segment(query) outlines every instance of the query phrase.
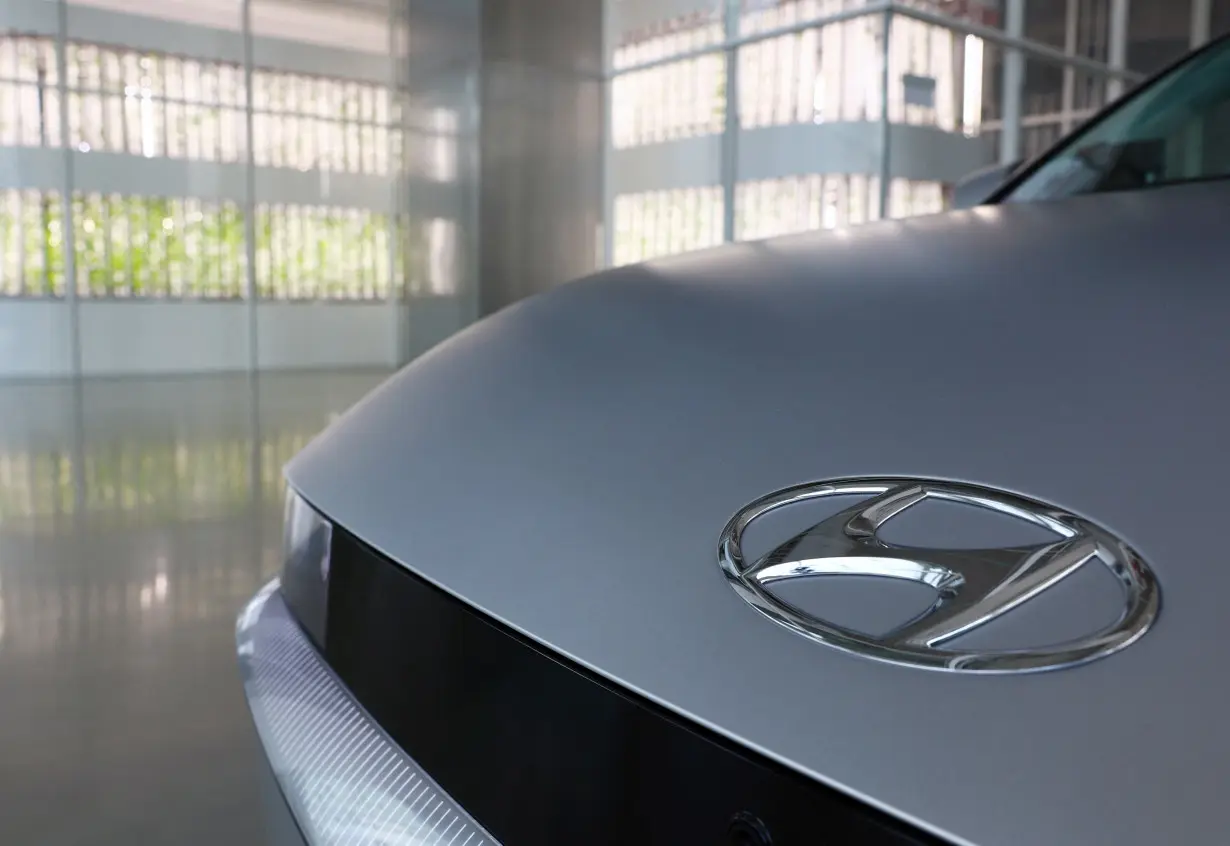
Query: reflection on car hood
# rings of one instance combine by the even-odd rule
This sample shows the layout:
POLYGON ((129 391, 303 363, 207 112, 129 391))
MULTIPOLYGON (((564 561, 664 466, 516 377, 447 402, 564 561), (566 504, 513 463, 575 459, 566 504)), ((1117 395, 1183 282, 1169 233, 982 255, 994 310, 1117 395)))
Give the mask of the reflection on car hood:
POLYGON ((1212 842, 1224 828, 1223 787, 1230 782, 1230 733, 1220 730, 1230 693, 1222 667, 1230 626, 1224 482, 1229 476, 1230 251, 1223 222, 1230 195, 1222 185, 1195 186, 971 211, 725 248, 597 275, 506 309, 429 352, 348 413, 290 465, 289 478, 316 506, 381 551, 510 626, 653 700, 815 777, 948 837, 982 846, 1212 842), (1025 494, 1083 514, 1122 536, 1150 561, 1163 587, 1163 614, 1152 632, 1122 653, 1080 668, 1028 676, 968 677, 874 663, 807 641, 753 613, 726 585, 715 560, 716 537, 734 511, 773 489, 816 479, 877 474, 962 480, 1025 494))

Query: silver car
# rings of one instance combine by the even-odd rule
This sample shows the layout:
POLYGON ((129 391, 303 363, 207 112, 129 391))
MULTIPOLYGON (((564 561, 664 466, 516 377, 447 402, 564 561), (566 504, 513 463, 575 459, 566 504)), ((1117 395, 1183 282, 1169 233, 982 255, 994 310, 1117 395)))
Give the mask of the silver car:
POLYGON ((1008 179, 975 209, 717 249, 601 273, 510 307, 421 356, 329 428, 289 464, 284 573, 244 609, 237 631, 245 688, 269 761, 305 839, 314 844, 586 844, 964 844, 968 846, 1141 846, 1229 842, 1225 791, 1230 779, 1226 650, 1230 635, 1230 574, 1224 544, 1230 453, 1230 42, 1221 40, 1165 72, 1008 179))

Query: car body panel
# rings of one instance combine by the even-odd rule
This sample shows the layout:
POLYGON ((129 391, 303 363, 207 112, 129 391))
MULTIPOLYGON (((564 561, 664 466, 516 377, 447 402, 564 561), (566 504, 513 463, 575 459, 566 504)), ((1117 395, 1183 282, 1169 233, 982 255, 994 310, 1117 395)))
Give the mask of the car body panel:
POLYGON ((728 247, 599 274, 518 304, 466 330, 418 359, 336 422, 288 466, 288 479, 315 507, 384 554, 527 636, 660 704, 786 764, 957 842, 989 846, 1211 842, 1225 826, 1222 789, 1230 780, 1230 733, 1220 730, 1230 692, 1221 668, 1229 625, 1230 570, 1223 565, 1230 394, 1224 387, 1230 352, 1230 245, 1224 223, 1230 189, 1211 183, 1044 203, 1012 204, 728 247), (1120 654, 1075 669, 1021 676, 969 677, 881 664, 826 648, 774 625, 738 600, 715 562, 717 536, 733 512, 774 489, 818 479, 869 475, 916 476, 985 485, 1052 503, 1114 531, 1143 554, 1162 585, 1162 616, 1149 634, 1120 654))

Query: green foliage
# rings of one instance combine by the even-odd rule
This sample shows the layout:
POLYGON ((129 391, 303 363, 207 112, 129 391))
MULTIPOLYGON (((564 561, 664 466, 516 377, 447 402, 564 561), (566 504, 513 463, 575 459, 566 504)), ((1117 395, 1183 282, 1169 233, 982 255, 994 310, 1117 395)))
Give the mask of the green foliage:
MULTIPOLYGON (((247 261, 245 215, 237 204, 175 198, 112 196, 77 193, 71 201, 78 293, 88 297, 229 299, 244 297, 247 261)), ((412 246, 404 221, 394 234, 389 215, 364 210, 280 205, 257 208, 254 230, 258 297, 266 299, 378 299, 388 295, 390 276, 399 288, 410 256, 422 253, 418 238, 412 246)), ((62 217, 59 196, 52 193, 0 191, 0 296, 62 296, 65 292, 62 217)))
POLYGON ((57 194, 35 191, 11 191, 0 191, 0 295, 56 296, 63 293, 63 240, 61 236, 62 212, 57 194))

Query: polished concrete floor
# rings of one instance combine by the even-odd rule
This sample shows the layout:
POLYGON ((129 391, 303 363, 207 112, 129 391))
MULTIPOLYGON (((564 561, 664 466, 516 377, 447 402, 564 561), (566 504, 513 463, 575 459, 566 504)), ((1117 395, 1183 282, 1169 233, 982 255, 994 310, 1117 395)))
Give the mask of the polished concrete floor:
POLYGON ((234 654, 234 618, 242 605, 280 567, 281 465, 330 420, 381 381, 383 373, 240 376, 0 385, 0 844, 48 846, 87 844, 261 844, 267 837, 258 745, 241 692, 234 654))

